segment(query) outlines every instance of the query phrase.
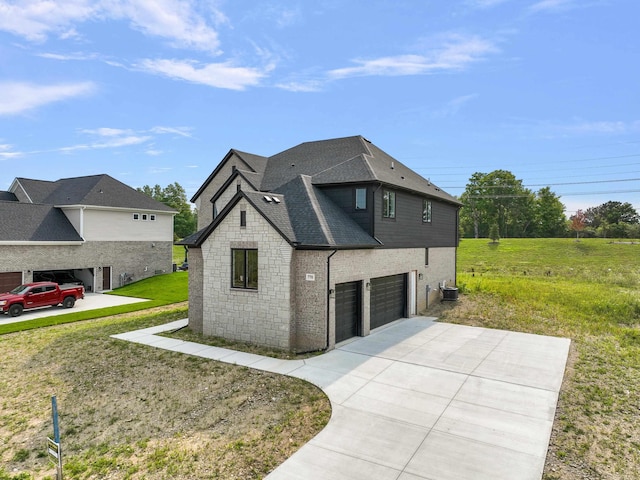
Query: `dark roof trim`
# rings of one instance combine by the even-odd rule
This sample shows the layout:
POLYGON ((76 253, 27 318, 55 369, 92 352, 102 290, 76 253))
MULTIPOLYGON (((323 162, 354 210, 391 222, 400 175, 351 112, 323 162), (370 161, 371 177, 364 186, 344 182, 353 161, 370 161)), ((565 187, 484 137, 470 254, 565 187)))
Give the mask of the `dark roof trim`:
MULTIPOLYGON (((378 185, 383 188, 387 188, 391 190, 400 190, 411 193, 416 196, 439 201, 453 205, 459 208, 463 206, 463 203, 452 197, 451 199, 438 196, 419 191, 409 188, 403 187, 398 185, 385 182, 379 182, 378 185)), ((439 188, 432 184, 435 189, 446 194, 439 188)))
POLYGON ((377 249, 382 247, 384 245, 363 245, 359 244, 353 245, 342 245, 338 246, 334 245, 318 245, 306 244, 304 245, 293 245, 298 250, 348 250, 371 249, 377 249))
POLYGON ((194 243, 177 243, 179 244, 199 248, 217 227, 228 215, 234 208, 240 200, 244 198, 289 244, 294 247, 296 243, 292 241, 267 217, 263 213, 242 190, 234 196, 220 213, 209 226, 205 228, 201 235, 197 239, 194 243))
POLYGON ((212 180, 222 169, 226 164, 234 155, 240 159, 247 167, 248 170, 255 172, 249 163, 242 158, 242 152, 234 149, 230 149, 229 151, 215 169, 192 197, 189 202, 195 203, 196 199, 200 196, 212 180))
POLYGON ((225 183, 220 187, 216 193, 210 200, 211 203, 214 203, 219 198, 233 182, 238 176, 245 180, 254 190, 259 191, 259 188, 254 185, 243 173, 243 171, 236 169, 225 183))

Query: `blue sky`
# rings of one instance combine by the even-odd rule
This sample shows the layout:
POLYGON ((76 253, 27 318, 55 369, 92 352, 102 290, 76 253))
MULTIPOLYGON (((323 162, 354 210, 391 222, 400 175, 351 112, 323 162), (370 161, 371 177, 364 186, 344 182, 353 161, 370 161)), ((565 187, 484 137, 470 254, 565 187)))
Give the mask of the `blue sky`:
POLYGON ((640 3, 636 0, 291 0, 285 1, 227 0, 0 0, 0 189, 7 189, 15 176, 50 180, 104 172, 134 187, 179 182, 191 196, 230 148, 268 156, 303 142, 360 134, 450 193, 459 196, 472 173, 508 169, 534 191, 549 185, 567 207, 567 213, 611 200, 629 202, 640 212, 640 3))

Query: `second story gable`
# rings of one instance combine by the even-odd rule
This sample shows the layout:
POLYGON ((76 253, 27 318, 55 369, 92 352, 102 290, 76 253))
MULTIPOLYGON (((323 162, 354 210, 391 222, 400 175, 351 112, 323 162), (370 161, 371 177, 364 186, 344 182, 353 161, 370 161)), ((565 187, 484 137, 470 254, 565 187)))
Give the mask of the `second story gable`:
MULTIPOLYGON (((199 229, 206 228, 239 192, 259 192, 265 194, 286 194, 295 179, 303 176, 308 185, 328 199, 372 239, 385 248, 457 246, 458 236, 458 213, 460 202, 362 137, 355 136, 336 139, 304 143, 271 157, 262 157, 231 150, 191 200, 199 207, 199 229)), ((286 204, 292 218, 296 216, 295 210, 305 208, 291 198, 286 198, 286 204)), ((321 215, 318 207, 307 210, 314 215, 321 215)))

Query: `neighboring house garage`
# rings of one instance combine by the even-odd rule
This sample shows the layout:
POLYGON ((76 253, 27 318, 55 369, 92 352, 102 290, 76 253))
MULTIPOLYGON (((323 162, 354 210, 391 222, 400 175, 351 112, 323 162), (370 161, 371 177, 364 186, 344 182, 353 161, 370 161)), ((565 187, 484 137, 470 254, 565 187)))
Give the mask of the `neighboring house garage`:
POLYGON ((22 283, 41 280, 54 281, 58 283, 83 283, 87 291, 103 291, 159 273, 172 271, 173 217, 177 212, 165 205, 107 175, 95 175, 49 181, 21 178, 15 178, 8 192, 0 192, 0 288, 5 291, 22 283))
POLYGON ((6 292, 11 290, 17 286, 22 284, 22 272, 0 272, 0 292, 6 292))

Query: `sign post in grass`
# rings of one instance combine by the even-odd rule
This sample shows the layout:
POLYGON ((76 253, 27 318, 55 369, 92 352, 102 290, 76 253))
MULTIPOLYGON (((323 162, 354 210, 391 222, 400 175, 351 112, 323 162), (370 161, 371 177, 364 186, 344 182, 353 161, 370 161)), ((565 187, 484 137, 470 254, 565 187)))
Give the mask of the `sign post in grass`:
POLYGON ((54 394, 51 398, 52 406, 52 415, 54 435, 53 439, 47 437, 47 450, 50 458, 56 465, 56 480, 63 480, 62 471, 62 454, 60 442, 60 438, 56 396, 54 394))

